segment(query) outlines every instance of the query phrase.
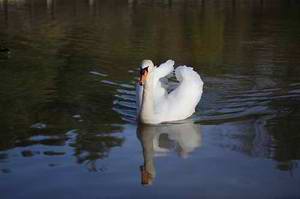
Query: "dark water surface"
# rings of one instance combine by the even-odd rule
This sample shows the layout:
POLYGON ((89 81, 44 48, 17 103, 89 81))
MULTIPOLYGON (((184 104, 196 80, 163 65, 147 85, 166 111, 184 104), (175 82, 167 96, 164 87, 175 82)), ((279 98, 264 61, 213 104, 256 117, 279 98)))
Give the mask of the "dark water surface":
POLYGON ((91 0, 0 0, 0 189, 1 199, 36 198, 197 198, 300 198, 300 12, 300 2, 295 0, 254 0, 250 1, 224 0, 181 1, 91 0), (171 57, 178 64, 192 65, 201 75, 205 84, 203 96, 194 116, 188 120, 178 123, 153 126, 135 124, 135 84, 138 65, 145 57, 159 63, 171 57), (148 186, 141 186, 141 164, 151 175, 148 186))

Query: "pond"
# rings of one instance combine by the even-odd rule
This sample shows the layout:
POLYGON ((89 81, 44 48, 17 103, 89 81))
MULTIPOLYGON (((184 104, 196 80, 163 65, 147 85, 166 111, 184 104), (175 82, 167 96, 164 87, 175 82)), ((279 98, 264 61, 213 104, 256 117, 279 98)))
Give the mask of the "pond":
MULTIPOLYGON (((295 0, 256 0, 250 1, 228 0, 221 1, 215 0, 152 0, 0 0, 0 185, 1 199, 34 198, 192 198, 300 198, 300 192, 300 122, 300 2, 295 0), (204 81, 203 95, 194 115, 185 121, 156 125, 138 125, 135 120, 135 88, 140 62, 144 59, 150 59, 159 64, 169 59, 175 60, 175 66, 183 64, 194 67, 204 81), (145 169, 149 175, 147 179, 141 177, 145 169)), ((170 82, 176 83, 173 77, 170 82)))

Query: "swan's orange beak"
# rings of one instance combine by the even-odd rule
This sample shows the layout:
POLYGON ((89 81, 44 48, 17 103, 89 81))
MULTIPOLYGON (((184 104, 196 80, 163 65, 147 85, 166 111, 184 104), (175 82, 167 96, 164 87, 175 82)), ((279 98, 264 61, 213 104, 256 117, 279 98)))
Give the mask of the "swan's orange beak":
POLYGON ((140 73, 139 81, 138 82, 141 86, 144 85, 145 82, 147 78, 148 72, 147 70, 142 70, 140 73))

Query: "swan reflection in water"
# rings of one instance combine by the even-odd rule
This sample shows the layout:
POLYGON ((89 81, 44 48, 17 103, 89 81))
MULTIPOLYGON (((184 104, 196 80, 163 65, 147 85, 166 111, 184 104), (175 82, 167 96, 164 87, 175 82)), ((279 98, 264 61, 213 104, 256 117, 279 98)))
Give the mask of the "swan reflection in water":
POLYGON ((140 168, 141 174, 141 181, 142 185, 151 185, 155 178, 156 174, 154 162, 154 158, 158 156, 163 156, 175 150, 180 157, 187 158, 189 154, 194 150, 201 145, 201 138, 200 125, 196 125, 191 121, 185 121, 182 123, 174 123, 155 125, 150 125, 140 124, 137 128, 137 136, 141 143, 143 149, 143 153, 144 163, 140 168))

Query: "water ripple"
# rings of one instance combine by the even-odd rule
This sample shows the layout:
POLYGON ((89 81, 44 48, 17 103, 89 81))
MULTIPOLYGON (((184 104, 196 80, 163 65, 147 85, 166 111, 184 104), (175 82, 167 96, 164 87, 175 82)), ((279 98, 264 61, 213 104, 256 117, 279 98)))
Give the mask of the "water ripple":
MULTIPOLYGON (((247 81, 251 78, 247 76, 239 76, 227 75, 224 77, 210 78, 206 78, 204 92, 200 103, 197 108, 193 118, 195 121, 200 122, 219 123, 220 121, 237 120, 249 117, 253 117, 278 114, 278 111, 274 110, 271 105, 273 101, 288 100, 296 100, 300 99, 300 83, 292 83, 285 87, 269 87, 258 89, 260 88, 255 89, 251 88, 247 90, 243 90, 232 85, 239 85, 243 82, 247 81), (221 88, 219 84, 223 83, 221 88)), ((126 84, 118 84, 116 91, 113 109, 120 114, 122 118, 126 121, 134 122, 136 115, 136 106, 135 102, 136 98, 134 81, 126 84)), ((172 78, 170 84, 173 88, 176 83, 172 78)))

